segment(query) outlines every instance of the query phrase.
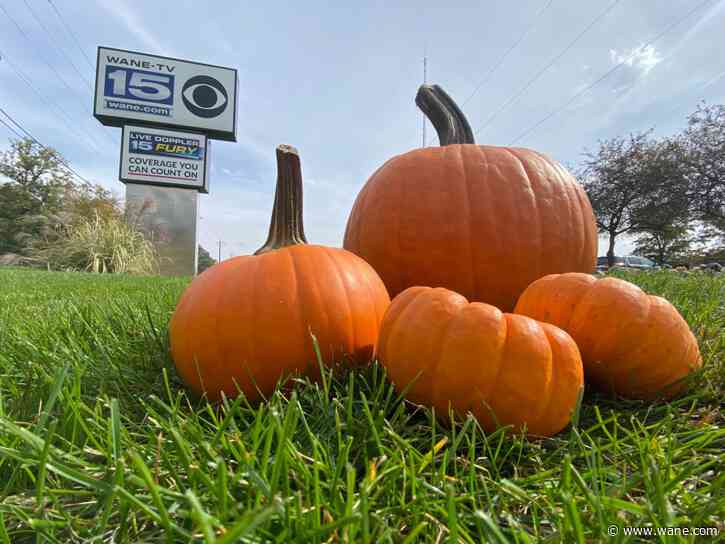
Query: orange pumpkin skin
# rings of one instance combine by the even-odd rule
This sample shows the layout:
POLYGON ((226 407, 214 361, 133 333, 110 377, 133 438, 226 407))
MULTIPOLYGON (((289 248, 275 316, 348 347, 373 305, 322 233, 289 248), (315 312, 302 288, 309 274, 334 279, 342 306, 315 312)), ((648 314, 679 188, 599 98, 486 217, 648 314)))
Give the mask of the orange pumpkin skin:
POLYGON ((582 363, 576 344, 563 330, 519 315, 507 314, 488 304, 468 301, 461 295, 443 288, 411 287, 400 294, 393 300, 383 320, 378 345, 378 357, 398 391, 409 387, 406 397, 413 402, 434 407, 439 414, 448 415, 449 406, 460 418, 471 411, 486 431, 494 431, 498 425, 513 425, 517 430, 525 427, 530 435, 551 436, 567 426, 583 383, 582 363))
POLYGON ((681 380, 702 365, 698 344, 687 323, 673 306, 663 298, 644 293, 639 287, 620 279, 610 277, 598 279, 586 274, 570 273, 546 276, 531 284, 519 299, 514 312, 556 325, 569 333, 576 342, 581 352, 587 381, 611 393, 635 399, 669 398, 682 391, 685 385, 681 380))
POLYGON ((314 245, 293 245, 258 255, 236 257, 213 266, 195 279, 180 299, 170 324, 171 351, 178 371, 184 381, 198 394, 205 393, 211 401, 220 400, 222 391, 231 398, 241 390, 251 402, 272 392, 279 379, 290 374, 299 374, 315 378, 320 374, 310 332, 317 338, 323 361, 328 365, 348 355, 355 364, 370 362, 378 336, 380 323, 390 300, 383 284, 373 269, 361 259, 346 250, 314 245))
POLYGON ((518 297, 531 282, 547 274, 565 272, 593 272, 597 251, 597 230, 590 202, 580 185, 561 165, 541 154, 527 149, 460 144, 414 150, 391 159, 372 175, 357 197, 347 224, 343 247, 367 260, 380 275, 392 297, 413 285, 443 286, 462 294, 471 300, 489 303, 507 311, 513 310, 518 297))

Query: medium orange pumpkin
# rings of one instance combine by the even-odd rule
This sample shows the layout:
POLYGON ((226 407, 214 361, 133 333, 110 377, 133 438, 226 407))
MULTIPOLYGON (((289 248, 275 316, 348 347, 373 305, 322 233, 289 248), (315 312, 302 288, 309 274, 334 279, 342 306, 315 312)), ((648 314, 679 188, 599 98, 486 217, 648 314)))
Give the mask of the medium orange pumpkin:
POLYGON ((471 411, 486 431, 494 431, 498 425, 512 425, 518 430, 525 426, 530 435, 551 436, 567 426, 583 383, 582 362, 576 345, 569 335, 556 327, 518 315, 503 313, 498 309, 485 303, 470 303, 461 295, 443 288, 411 287, 394 298, 382 322, 378 348, 378 357, 398 391, 408 387, 407 396, 412 402, 434 407, 440 415, 448 415, 449 405, 459 417, 471 411))
POLYGON ((390 159, 372 175, 358 195, 348 220, 343 246, 368 261, 380 275, 392 297, 412 285, 442 286, 463 294, 471 300, 490 303, 506 311, 512 311, 518 297, 531 282, 547 274, 572 271, 593 272, 597 251, 597 230, 590 202, 580 185, 561 165, 540 153, 527 149, 475 145, 470 126, 456 104, 440 87, 423 85, 418 92, 416 103, 433 122, 442 146, 417 149, 390 159))
POLYGON ((324 363, 331 364, 347 357, 354 364, 370 362, 378 335, 380 322, 390 300, 382 282, 370 265, 355 255, 342 249, 306 244, 302 222, 302 196, 300 163, 296 150, 289 146, 279 146, 277 150, 278 176, 274 208, 267 243, 252 256, 239 256, 215 265, 196 278, 181 297, 170 323, 171 351, 178 371, 184 381, 198 394, 205 393, 210 400, 219 400, 222 392, 231 397, 242 391, 251 401, 272 392, 279 379, 291 374, 299 374, 317 378, 319 370, 311 334, 316 336, 324 363))
POLYGON ((675 308, 664 298, 647 294, 634 284, 612 277, 598 279, 586 274, 568 273, 546 276, 531 284, 520 297, 514 312, 556 325, 568 332, 577 343, 581 352, 587 381, 613 393, 636 399, 668 398, 683 390, 684 384, 681 380, 702 364, 697 341, 685 321, 675 308))

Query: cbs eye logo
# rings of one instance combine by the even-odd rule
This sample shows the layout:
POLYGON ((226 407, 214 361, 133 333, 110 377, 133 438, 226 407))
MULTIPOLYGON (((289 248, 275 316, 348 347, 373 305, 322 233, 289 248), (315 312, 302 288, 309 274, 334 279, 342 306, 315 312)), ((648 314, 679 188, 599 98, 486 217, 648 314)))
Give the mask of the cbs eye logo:
POLYGON ((184 85, 182 91, 182 98, 185 105, 192 113, 200 117, 206 118, 210 118, 218 116, 226 109, 228 102, 228 98, 227 91, 220 82, 209 76, 200 75, 190 78, 184 85))

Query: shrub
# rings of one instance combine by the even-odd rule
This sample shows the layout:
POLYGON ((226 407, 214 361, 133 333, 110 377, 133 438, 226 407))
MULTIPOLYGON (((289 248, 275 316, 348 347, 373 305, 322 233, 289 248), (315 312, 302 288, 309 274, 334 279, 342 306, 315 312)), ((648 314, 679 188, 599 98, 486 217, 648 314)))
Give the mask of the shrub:
POLYGON ((33 244, 29 252, 30 256, 46 264, 49 269, 85 271, 99 273, 158 274, 158 257, 153 245, 135 225, 122 217, 113 215, 102 215, 95 211, 92 217, 70 222, 59 221, 46 231, 46 235, 39 241, 33 244))

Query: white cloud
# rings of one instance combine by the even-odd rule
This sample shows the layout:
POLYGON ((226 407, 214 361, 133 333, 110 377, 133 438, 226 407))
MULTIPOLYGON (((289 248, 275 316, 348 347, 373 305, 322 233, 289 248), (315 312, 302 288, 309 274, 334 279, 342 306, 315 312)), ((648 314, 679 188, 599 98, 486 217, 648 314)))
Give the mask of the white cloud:
POLYGON ((645 74, 652 70, 658 64, 663 60, 653 45, 641 45, 628 51, 618 51, 615 49, 610 49, 610 59, 613 65, 624 63, 626 66, 637 69, 645 74))
POLYGON ((102 0, 101 5, 108 11, 123 22, 130 33, 146 46, 150 53, 165 55, 169 55, 167 48, 148 30, 145 27, 141 18, 121 0, 102 0))

